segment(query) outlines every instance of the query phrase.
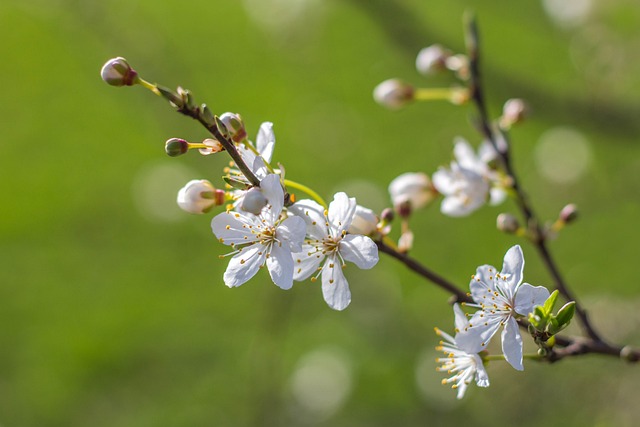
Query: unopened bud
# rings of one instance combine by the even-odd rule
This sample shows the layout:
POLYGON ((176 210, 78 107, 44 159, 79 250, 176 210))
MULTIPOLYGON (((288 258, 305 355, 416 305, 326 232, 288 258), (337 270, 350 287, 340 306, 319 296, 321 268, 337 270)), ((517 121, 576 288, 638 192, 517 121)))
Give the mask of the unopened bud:
POLYGON ((240 115, 235 113, 226 112, 221 115, 219 119, 225 126, 229 133, 230 138, 235 142, 240 142, 246 139, 247 135, 244 123, 240 115))
POLYGON ((257 216, 268 203, 267 199, 262 193, 259 187, 253 187, 247 191, 244 195, 240 208, 244 211, 249 212, 257 216))
POLYGON ((357 205, 355 211, 355 215, 347 232, 354 234, 369 235, 377 230, 378 219, 374 212, 370 209, 357 205))
POLYGON ((190 110, 194 110, 196 107, 194 99, 192 93, 188 90, 181 87, 177 87, 177 93, 179 97, 180 97, 182 101, 184 106, 185 106, 190 110))
POLYGON ((388 223, 393 221, 395 215, 393 209, 389 208, 385 208, 381 213, 381 220, 388 223))
POLYGON ((374 100, 381 105, 390 109, 398 109, 404 106, 414 100, 414 87, 398 79, 389 79, 376 86, 373 93, 374 100))
POLYGON ((502 213, 497 216, 496 226, 498 230, 508 233, 512 234, 517 232, 520 228, 520 224, 516 217, 511 214, 506 213, 502 213))
POLYGON ((178 138, 172 138, 167 140, 165 144, 165 151, 168 155, 172 157, 176 157, 186 153, 189 149, 189 144, 186 140, 178 138))
POLYGON ((527 115, 529 111, 528 107, 525 102, 521 99, 510 99, 506 101, 503 107, 503 111, 502 116, 500 120, 500 125, 504 128, 508 128, 517 123, 521 122, 527 115))
POLYGON ((108 84, 114 86, 130 86, 135 85, 138 81, 138 75, 136 71, 131 68, 131 67, 125 59, 121 57, 117 57, 109 60, 104 65, 101 70, 101 78, 108 84))
POLYGON ((220 119, 218 116, 214 116, 214 120, 217 128, 224 138, 228 139, 229 137, 229 131, 226 126, 220 119))
POLYGON ((220 152, 224 150, 224 148, 222 144, 218 141, 214 139, 208 138, 201 142, 208 148, 200 148, 199 151, 202 155, 209 155, 211 154, 220 152))
POLYGON ((195 214, 202 214, 207 212, 215 206, 221 206, 224 202, 225 194, 223 190, 218 190, 207 180, 192 180, 185 185, 178 193, 177 200, 179 207, 187 212, 195 214))
POLYGON ((434 45, 424 48, 418 53, 416 60, 416 67, 419 72, 425 75, 433 74, 446 69, 446 59, 451 56, 452 52, 438 44, 434 44, 434 45))
POLYGON ((213 126, 215 124, 215 120, 214 115, 206 104, 202 104, 201 106, 200 115, 201 119, 209 126, 213 126))
POLYGON ((574 204, 567 204, 561 211, 558 218, 566 224, 568 224, 574 221, 578 216, 578 209, 576 205, 574 204))

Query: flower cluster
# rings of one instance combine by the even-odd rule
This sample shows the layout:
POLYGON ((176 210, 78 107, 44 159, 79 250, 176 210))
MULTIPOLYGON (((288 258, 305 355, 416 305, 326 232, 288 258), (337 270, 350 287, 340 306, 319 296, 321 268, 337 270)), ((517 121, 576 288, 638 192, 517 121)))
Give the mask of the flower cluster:
MULTIPOLYGON (((337 193, 328 207, 308 198, 292 203, 289 195, 285 192, 286 184, 296 185, 284 179, 282 171, 270 165, 275 143, 272 123, 266 122, 261 125, 255 144, 248 140, 239 116, 227 113, 221 118, 232 117, 236 128, 243 130, 242 137, 233 138, 242 160, 260 181, 260 186, 254 186, 234 163, 226 169, 227 191, 217 190, 206 180, 192 181, 178 193, 178 205, 189 213, 206 213, 224 200, 230 201, 226 211, 215 216, 211 223, 212 231, 220 242, 231 247, 233 252, 221 257, 232 256, 222 279, 228 287, 238 287, 254 277, 261 268, 266 266, 272 281, 282 289, 290 289, 295 281, 301 281, 310 277, 313 282, 321 275, 323 296, 328 305, 335 310, 344 310, 351 301, 350 289, 343 271, 348 260, 363 269, 371 269, 378 261, 378 249, 373 240, 366 235, 375 232, 378 220, 371 210, 357 205, 356 200, 341 192, 337 193)), ((204 142, 205 147, 195 144, 204 156, 222 150, 214 150, 215 141, 209 139, 204 142)))
POLYGON ((454 382, 458 390, 458 398, 462 397, 467 384, 475 377, 478 385, 484 387, 489 385, 488 379, 483 367, 479 353, 483 352, 495 334, 502 328, 501 340, 504 359, 517 370, 523 370, 523 342, 519 330, 517 319, 526 318, 533 312, 535 307, 544 305, 550 294, 546 288, 523 283, 524 256, 519 245, 515 245, 506 252, 501 272, 491 265, 480 265, 470 282, 470 295, 474 302, 465 306, 479 309, 468 320, 458 305, 454 306, 456 332, 455 339, 437 329, 436 332, 448 341, 450 345, 437 348, 450 354, 450 358, 438 360, 443 363, 447 371, 457 373, 448 382, 454 382))

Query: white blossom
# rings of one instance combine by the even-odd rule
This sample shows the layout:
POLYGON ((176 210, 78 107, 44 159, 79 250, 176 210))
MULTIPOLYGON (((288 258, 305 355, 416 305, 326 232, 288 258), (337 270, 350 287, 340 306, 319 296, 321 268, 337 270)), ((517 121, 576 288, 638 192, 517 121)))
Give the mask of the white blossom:
POLYGON ((535 287, 527 283, 522 283, 523 278, 524 260, 522 250, 519 245, 515 245, 507 251, 504 258, 502 271, 498 273, 494 266, 488 265, 479 266, 470 282, 471 296, 475 303, 467 306, 480 308, 471 318, 469 322, 456 336, 456 342, 461 349, 471 353, 479 352, 486 347, 491 339, 503 325, 501 338, 505 360, 518 370, 523 370, 523 345, 516 318, 520 316, 526 316, 531 313, 536 305, 542 305, 549 296, 549 292, 546 288, 541 286, 535 287))
POLYGON ((233 256, 224 274, 224 283, 230 287, 238 287, 253 277, 261 267, 265 264, 274 283, 283 289, 288 289, 292 287, 294 265, 292 253, 301 251, 306 229, 305 223, 300 217, 292 216, 283 219, 281 215, 284 202, 284 193, 278 176, 274 174, 269 174, 261 182, 260 188, 268 203, 262 210, 259 215, 243 212, 227 211, 214 217, 211 224, 213 232, 221 242, 234 248, 233 256))
POLYGON ((290 207, 289 211, 304 219, 307 225, 307 236, 303 245, 302 251, 294 254, 295 265, 294 280, 303 280, 318 272, 311 280, 315 280, 321 274, 323 296, 328 305, 335 310, 343 310, 348 306, 351 300, 351 295, 346 278, 342 270, 346 267, 346 261, 352 262, 362 269, 371 269, 378 261, 378 248, 371 238, 361 235, 347 233, 355 215, 356 209, 356 202, 354 198, 349 198, 345 193, 341 192, 335 195, 327 210, 312 200, 301 200, 290 207))
POLYGON ((488 164, 496 159, 497 154, 489 142, 483 142, 477 155, 471 146, 464 139, 460 138, 455 141, 454 152, 455 160, 450 163, 450 168, 440 168, 433 176, 433 186, 445 197, 440 207, 443 214, 456 217, 465 216, 476 210, 488 201, 493 205, 501 203, 506 197, 506 192, 504 188, 504 181, 499 172, 492 169, 488 164))
POLYGON ((388 190, 393 204, 396 209, 405 203, 409 203, 411 209, 418 209, 424 207, 433 199, 434 195, 429 177, 425 174, 420 172, 408 172, 400 175, 393 180, 389 185, 388 190))
MULTIPOLYGON (((446 357, 436 359, 437 362, 442 364, 436 370, 446 372, 453 375, 449 378, 442 381, 443 384, 453 383, 452 388, 457 389, 457 398, 462 399, 469 384, 474 380, 479 387, 489 387, 489 379, 482 360, 478 353, 469 353, 459 348, 455 338, 435 327, 436 333, 444 339, 435 349, 444 352, 446 357)), ((456 331, 462 330, 468 325, 468 321, 458 304, 454 304, 455 325, 456 331)))

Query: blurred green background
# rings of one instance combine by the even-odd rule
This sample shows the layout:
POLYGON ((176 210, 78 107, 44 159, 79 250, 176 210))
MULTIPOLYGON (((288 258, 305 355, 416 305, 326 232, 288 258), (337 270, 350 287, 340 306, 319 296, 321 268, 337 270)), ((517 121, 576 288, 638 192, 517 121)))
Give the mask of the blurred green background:
MULTIPOLYGON (((508 97, 523 97, 531 103, 533 118, 513 131, 515 163, 541 217, 552 221, 567 202, 581 206, 581 221, 565 230, 552 247, 567 279, 591 313, 598 329, 613 341, 640 345, 639 285, 637 271, 640 207, 640 8, 636 0, 552 0, 509 3, 486 0, 249 0, 204 2, 133 0, 3 0, 0 4, 0 76, 2 81, 0 187, 5 201, 0 208, 0 426, 383 426, 466 425, 631 426, 639 420, 640 371, 614 358, 583 357, 548 366, 529 362, 522 373, 496 361, 489 366, 490 389, 471 388, 460 402, 435 371, 435 326, 451 332, 453 319, 446 295, 384 256, 374 271, 347 270, 354 300, 345 312, 333 312, 323 302, 318 284, 303 281, 285 293, 272 284, 265 273, 238 289, 228 289, 221 281, 226 262, 217 258, 229 249, 218 244, 209 229, 210 216, 188 216, 175 206, 176 191, 192 178, 207 178, 218 184, 225 156, 167 158, 162 147, 170 136, 196 140, 207 136, 196 123, 173 112, 165 103, 140 88, 110 88, 99 79, 100 66, 111 57, 124 56, 150 81, 189 88, 216 112, 241 112, 253 136, 262 121, 274 121, 277 141, 275 160, 285 164, 288 177, 310 185, 327 198, 341 189, 377 211, 388 205, 386 186, 403 171, 433 171, 450 160, 453 137, 463 135, 475 144, 481 142, 468 122, 472 109, 433 102, 391 113, 372 102, 373 86, 390 76, 432 87, 451 84, 447 77, 425 79, 413 69, 417 50, 436 41, 460 52, 463 48, 462 12, 474 8, 482 32, 483 68, 490 108, 495 118, 508 97)), ((443 218, 435 205, 414 218, 415 257, 462 287, 480 263, 500 264, 505 250, 519 240, 494 230, 495 215, 516 208, 512 202, 480 210, 468 219, 443 218)), ((524 279, 536 285, 551 283, 530 245, 522 242, 527 262, 524 279)))

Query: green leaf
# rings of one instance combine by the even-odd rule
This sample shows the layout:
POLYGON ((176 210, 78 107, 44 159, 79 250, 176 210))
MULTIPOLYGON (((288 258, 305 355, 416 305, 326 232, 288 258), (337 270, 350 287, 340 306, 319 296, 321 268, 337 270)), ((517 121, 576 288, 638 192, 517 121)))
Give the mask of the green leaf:
POLYGON ((575 313, 575 301, 570 301, 563 306, 558 312, 556 316, 555 316, 559 324, 563 328, 568 326, 575 313))
POLYGON ((554 290, 547 299, 544 304, 544 308, 547 314, 553 313, 553 309, 555 305, 559 292, 558 290, 554 290))

